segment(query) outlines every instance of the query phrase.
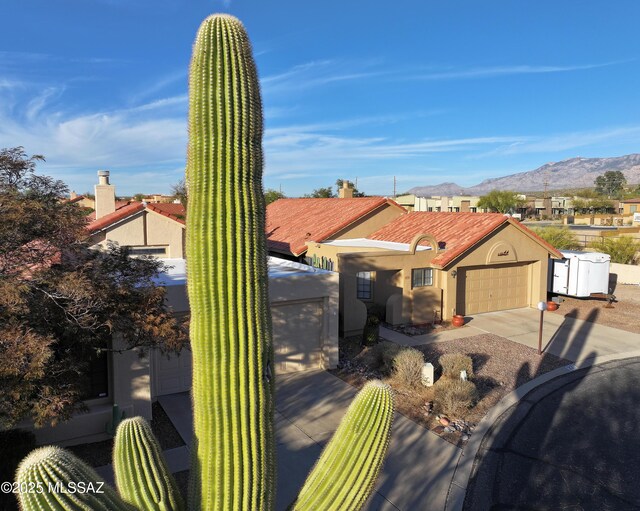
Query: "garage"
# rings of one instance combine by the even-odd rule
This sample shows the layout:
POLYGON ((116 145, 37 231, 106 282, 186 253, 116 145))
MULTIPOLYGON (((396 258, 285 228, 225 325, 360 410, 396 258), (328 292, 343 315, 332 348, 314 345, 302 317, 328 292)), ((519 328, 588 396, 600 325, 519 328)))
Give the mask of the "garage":
MULTIPOLYGON (((271 306, 276 374, 323 368, 335 368, 338 360, 338 274, 298 263, 269 257, 269 295, 271 306)), ((191 354, 187 349, 178 356, 167 357, 156 350, 151 356, 151 397, 188 391, 191 387, 191 354)), ((164 260, 171 268, 159 282, 166 287, 168 302, 176 314, 188 314, 188 301, 186 295, 186 270, 184 260, 164 260)))
POLYGON ((280 374, 322 368, 322 348, 321 341, 322 337, 323 309, 321 301, 278 304, 272 304, 272 313, 275 359, 276 374, 280 374))
POLYGON ((514 263, 509 264, 461 268, 458 273, 457 292, 457 304, 456 308, 458 313, 468 315, 530 306, 530 276, 531 266, 527 263, 514 263))

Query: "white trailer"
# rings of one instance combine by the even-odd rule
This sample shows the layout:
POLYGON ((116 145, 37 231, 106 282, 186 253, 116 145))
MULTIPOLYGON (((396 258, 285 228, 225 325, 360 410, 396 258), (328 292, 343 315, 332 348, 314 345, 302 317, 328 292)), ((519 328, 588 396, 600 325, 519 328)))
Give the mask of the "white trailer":
POLYGON ((564 259, 549 259, 549 292, 557 294, 578 297, 604 297, 609 294, 609 282, 610 258, 609 254, 587 252, 567 251, 561 251, 564 259))

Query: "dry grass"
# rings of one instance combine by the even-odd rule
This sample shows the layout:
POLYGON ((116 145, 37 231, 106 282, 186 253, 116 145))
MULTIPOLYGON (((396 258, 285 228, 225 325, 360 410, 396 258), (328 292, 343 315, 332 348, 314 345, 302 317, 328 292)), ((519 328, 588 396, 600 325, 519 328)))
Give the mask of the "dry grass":
MULTIPOLYGON (((477 387, 478 397, 476 404, 461 417, 450 417, 454 419, 464 419, 470 423, 475 424, 503 397, 523 384, 540 375, 571 363, 549 354, 538 356, 536 350, 492 334, 484 334, 466 338, 415 347, 424 354, 425 361, 433 363, 436 370, 436 387, 440 371, 438 363, 440 356, 454 353, 468 355, 473 361, 473 381, 477 387)), ((460 435, 456 433, 444 433, 436 419, 435 414, 426 414, 424 406, 428 402, 434 400, 434 387, 424 387, 420 385, 407 386, 400 380, 391 376, 385 377, 367 365, 371 360, 370 348, 361 348, 358 336, 341 340, 341 369, 332 372, 355 387, 361 387, 368 378, 381 377, 392 386, 396 397, 396 408, 398 412, 427 428, 431 429, 453 443, 460 444, 460 435)))

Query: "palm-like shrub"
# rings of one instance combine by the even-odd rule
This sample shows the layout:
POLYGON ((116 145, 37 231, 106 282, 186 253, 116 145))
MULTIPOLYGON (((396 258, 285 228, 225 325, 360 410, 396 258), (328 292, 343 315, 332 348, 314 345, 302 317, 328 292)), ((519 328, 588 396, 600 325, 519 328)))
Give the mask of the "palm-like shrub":
POLYGON ((530 228, 534 233, 554 247, 559 250, 576 250, 582 247, 576 237, 568 228, 551 226, 552 227, 536 227, 530 228))

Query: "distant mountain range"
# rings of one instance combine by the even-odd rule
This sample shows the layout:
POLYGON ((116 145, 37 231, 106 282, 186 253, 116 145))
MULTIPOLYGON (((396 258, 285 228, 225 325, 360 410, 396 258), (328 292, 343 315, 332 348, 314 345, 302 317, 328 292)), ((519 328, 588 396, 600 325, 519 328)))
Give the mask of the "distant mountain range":
POLYGON ((534 170, 514 174, 498 178, 486 179, 479 184, 471 187, 462 187, 454 183, 449 182, 431 186, 421 186, 412 188, 407 192, 418 196, 449 195, 481 195, 495 189, 522 192, 542 191, 545 187, 546 180, 548 190, 554 190, 584 188, 592 188, 597 177, 608 171, 622 171, 630 185, 640 183, 640 154, 631 154, 626 156, 606 158, 584 158, 578 157, 556 162, 548 163, 534 170))

